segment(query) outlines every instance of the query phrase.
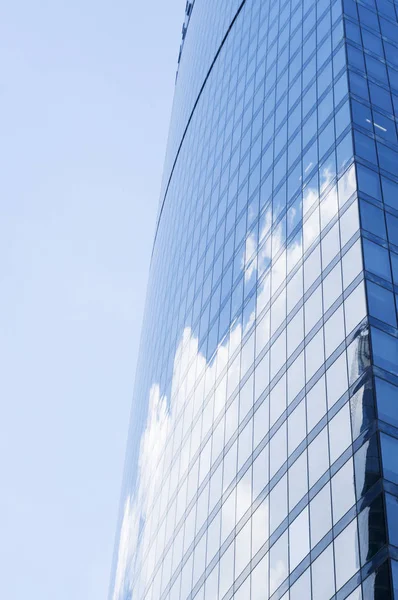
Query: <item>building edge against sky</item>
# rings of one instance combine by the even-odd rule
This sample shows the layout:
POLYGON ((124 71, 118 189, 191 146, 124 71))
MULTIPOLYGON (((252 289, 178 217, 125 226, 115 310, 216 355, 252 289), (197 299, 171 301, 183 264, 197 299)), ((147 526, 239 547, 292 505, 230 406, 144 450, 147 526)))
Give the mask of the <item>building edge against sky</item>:
POLYGON ((263 599, 366 600, 398 597, 398 182, 398 3, 387 0, 198 0, 188 3, 165 166, 135 388, 110 595, 110 600, 263 599))

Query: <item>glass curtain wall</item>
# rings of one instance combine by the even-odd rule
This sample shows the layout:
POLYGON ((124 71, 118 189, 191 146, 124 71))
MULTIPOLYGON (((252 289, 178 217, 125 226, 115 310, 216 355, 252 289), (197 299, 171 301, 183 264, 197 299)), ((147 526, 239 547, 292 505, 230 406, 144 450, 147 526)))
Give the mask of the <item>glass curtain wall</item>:
POLYGON ((189 4, 179 65, 133 404, 119 526, 109 600, 267 600, 371 600, 398 597, 398 287, 398 4, 388 0, 198 0, 189 4))

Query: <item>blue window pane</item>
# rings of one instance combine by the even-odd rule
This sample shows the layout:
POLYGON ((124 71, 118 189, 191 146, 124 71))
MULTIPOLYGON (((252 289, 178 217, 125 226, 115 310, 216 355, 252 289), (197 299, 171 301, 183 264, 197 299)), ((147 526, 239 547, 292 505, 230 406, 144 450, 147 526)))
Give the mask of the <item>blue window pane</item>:
POLYGON ((391 279, 389 255, 388 251, 380 246, 368 240, 364 240, 363 244, 365 264, 365 269, 372 273, 390 281, 391 279))
POLYGON ((348 92, 348 85, 346 73, 343 73, 335 83, 334 88, 334 97, 336 107, 340 102, 341 102, 348 92))
POLYGON ((347 49, 348 59, 349 64, 362 71, 365 71, 365 66, 363 54, 361 51, 356 48, 352 47, 351 45, 347 45, 347 49))
POLYGON ((381 200, 381 196, 380 183, 379 177, 377 173, 359 164, 357 168, 358 185, 358 189, 363 192, 377 199, 381 200))
POLYGON ((339 110, 336 114, 335 118, 336 128, 336 137, 338 138, 343 132, 350 123, 351 119, 350 107, 347 101, 339 110))
POLYGON ((360 45, 362 44, 361 38, 361 34, 359 26, 349 21, 346 21, 345 25, 346 31, 346 36, 348 39, 353 41, 360 45))
POLYGON ((396 312, 394 298, 394 294, 388 290, 372 282, 368 282, 367 285, 369 309, 371 315, 382 321, 386 322, 392 326, 396 326, 396 312))
POLYGON ((374 140, 367 136, 361 133, 356 131, 355 134, 355 153, 362 158, 370 162, 377 163, 377 158, 375 145, 374 140))
POLYGON ((369 130, 373 132, 372 120, 372 116, 370 108, 357 101, 353 100, 352 103, 352 107, 353 121, 360 126, 369 130))
POLYGON ((384 47, 387 61, 391 63, 396 66, 398 66, 398 54, 397 50, 395 46, 387 42, 384 42, 384 47))
POLYGON ((379 158, 379 163, 381 168, 394 174, 395 174, 397 170, 398 160, 398 154, 391 149, 378 142, 377 147, 379 158))
POLYGON ((384 203, 394 208, 398 209, 398 183, 384 177, 382 177, 382 185, 383 197, 384 203))
POLYGON ((381 30, 382 35, 389 38, 393 41, 394 41, 395 43, 398 38, 398 27, 394 24, 390 22, 383 18, 380 18, 380 22, 381 30))
POLYGON ((372 328, 372 343, 374 363, 377 366, 398 376, 398 339, 381 331, 376 328, 372 328))
POLYGON ((379 86, 369 81, 369 89, 370 93, 371 103, 384 109, 390 113, 392 113, 392 107, 390 94, 379 86))
POLYGON ((390 243, 397 245, 398 245, 398 218, 395 217, 387 213, 386 216, 387 221, 388 235, 390 243))
MULTIPOLYGON (((337 169, 339 173, 344 171, 351 159, 353 155, 353 148, 351 130, 343 139, 338 145, 336 150, 337 156, 337 169)), ((330 134, 329 139, 330 141, 330 134)))
POLYGON ((350 72, 349 74, 350 88, 353 93, 365 99, 365 100, 369 100, 369 94, 367 80, 360 75, 356 73, 350 72))
POLYGON ((386 434, 382 433, 380 436, 381 440, 382 457, 383 469, 383 474, 386 479, 395 483, 398 483, 398 440, 386 434))
POLYGON ((299 189, 301 185, 301 164, 298 164, 289 176, 288 181, 288 200, 290 200, 299 189))
POLYGON ((364 29, 362 31, 362 36, 363 44, 366 50, 368 50, 377 54, 383 58, 384 57, 383 46, 381 39, 377 36, 364 29))
POLYGON ((360 5, 358 8, 359 16, 361 24, 367 25, 369 27, 373 28, 377 27, 377 19, 375 19, 375 17, 374 13, 370 11, 366 8, 360 5))
POLYGON ((392 570, 393 586, 394 594, 394 598, 398 597, 398 562, 392 559, 391 564, 392 570))
POLYGON ((398 388, 392 384, 383 379, 375 378, 376 395, 377 401, 378 418, 391 424, 398 427, 398 388))
POLYGON ((287 235, 290 235, 301 220, 302 218, 302 199, 300 195, 294 202, 287 212, 287 235))
POLYGON ((344 13, 356 19, 358 18, 357 13, 357 7, 356 3, 352 0, 344 0, 343 5, 344 9, 344 13))
POLYGON ((374 132, 378 135, 393 143, 397 143, 396 127, 394 121, 375 111, 374 110, 373 116, 374 132))
MULTIPOLYGON (((313 83, 303 96, 302 101, 303 112, 303 116, 306 116, 313 108, 316 102, 316 83, 313 83)), ((297 119, 295 123, 296 126, 300 124, 301 116, 301 111, 299 110, 294 112, 292 116, 295 115, 297 119)), ((293 132, 295 127, 290 130, 293 132)))
POLYGON ((305 126, 303 129, 303 146, 306 146, 314 136, 316 134, 317 126, 317 114, 318 113, 314 112, 312 114, 307 121, 306 120, 305 126))
MULTIPOLYGON (((387 0, 376 0, 377 9, 380 13, 385 15, 395 20, 396 19, 396 15, 393 4, 387 0)), ((373 1, 372 4, 373 6, 373 1)))
MULTIPOLYGON (((396 90, 398 89, 398 71, 389 66, 387 67, 388 71, 388 74, 390 82, 390 86, 396 90)), ((395 54, 398 55, 398 53, 395 49, 395 54)), ((396 59, 398 62, 398 57, 396 59)), ((396 61, 395 64, 397 64, 396 61)))
POLYGON ((377 436, 375 435, 356 452, 354 456, 356 480, 355 484, 357 496, 360 496, 366 492, 380 477, 380 471, 379 450, 377 436))
POLYGON ((391 264, 392 268, 393 280, 394 284, 398 285, 398 255, 397 255, 392 252, 390 252, 391 264))
POLYGON ((360 206, 361 222, 362 228, 368 231, 381 238, 386 239, 386 229, 385 224, 384 211, 369 203, 361 200, 360 206))
POLYGON ((398 96, 393 95, 392 97, 394 109, 394 113, 397 118, 398 114, 398 96))
MULTIPOLYGON (((319 136, 319 157, 322 158, 324 157, 326 153, 334 142, 334 122, 335 121, 331 120, 319 136)), ((344 143, 344 149, 342 155, 338 160, 339 165, 340 163, 347 164, 349 159, 352 155, 352 145, 351 134, 348 134, 340 144, 339 147, 344 143)))
POLYGON ((366 66, 368 75, 378 80, 385 85, 388 85, 388 81, 387 72, 385 65, 380 61, 366 54, 366 66))

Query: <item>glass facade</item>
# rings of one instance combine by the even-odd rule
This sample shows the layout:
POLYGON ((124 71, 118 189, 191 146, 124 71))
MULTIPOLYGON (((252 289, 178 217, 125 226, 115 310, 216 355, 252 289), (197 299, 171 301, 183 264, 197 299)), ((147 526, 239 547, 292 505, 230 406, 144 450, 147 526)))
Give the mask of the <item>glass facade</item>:
POLYGON ((132 413, 119 525, 109 600, 328 600, 368 600, 398 597, 398 153, 398 2, 389 0, 198 0, 188 3, 163 182, 132 413))

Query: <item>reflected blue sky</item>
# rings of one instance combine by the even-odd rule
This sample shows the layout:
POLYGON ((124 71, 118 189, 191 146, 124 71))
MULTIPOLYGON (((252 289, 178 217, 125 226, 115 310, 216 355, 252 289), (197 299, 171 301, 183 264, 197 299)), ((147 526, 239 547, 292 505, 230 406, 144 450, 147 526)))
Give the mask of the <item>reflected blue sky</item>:
POLYGON ((0 433, 2 488, 0 499, 0 529, 1 597, 13 600, 29 597, 35 600, 105 599, 107 594, 135 365, 174 82, 185 0, 147 4, 122 1, 110 4, 100 0, 34 3, 18 0, 0 6, 0 44, 2 125, 0 203, 1 296, 0 301, 1 420, 0 433))

